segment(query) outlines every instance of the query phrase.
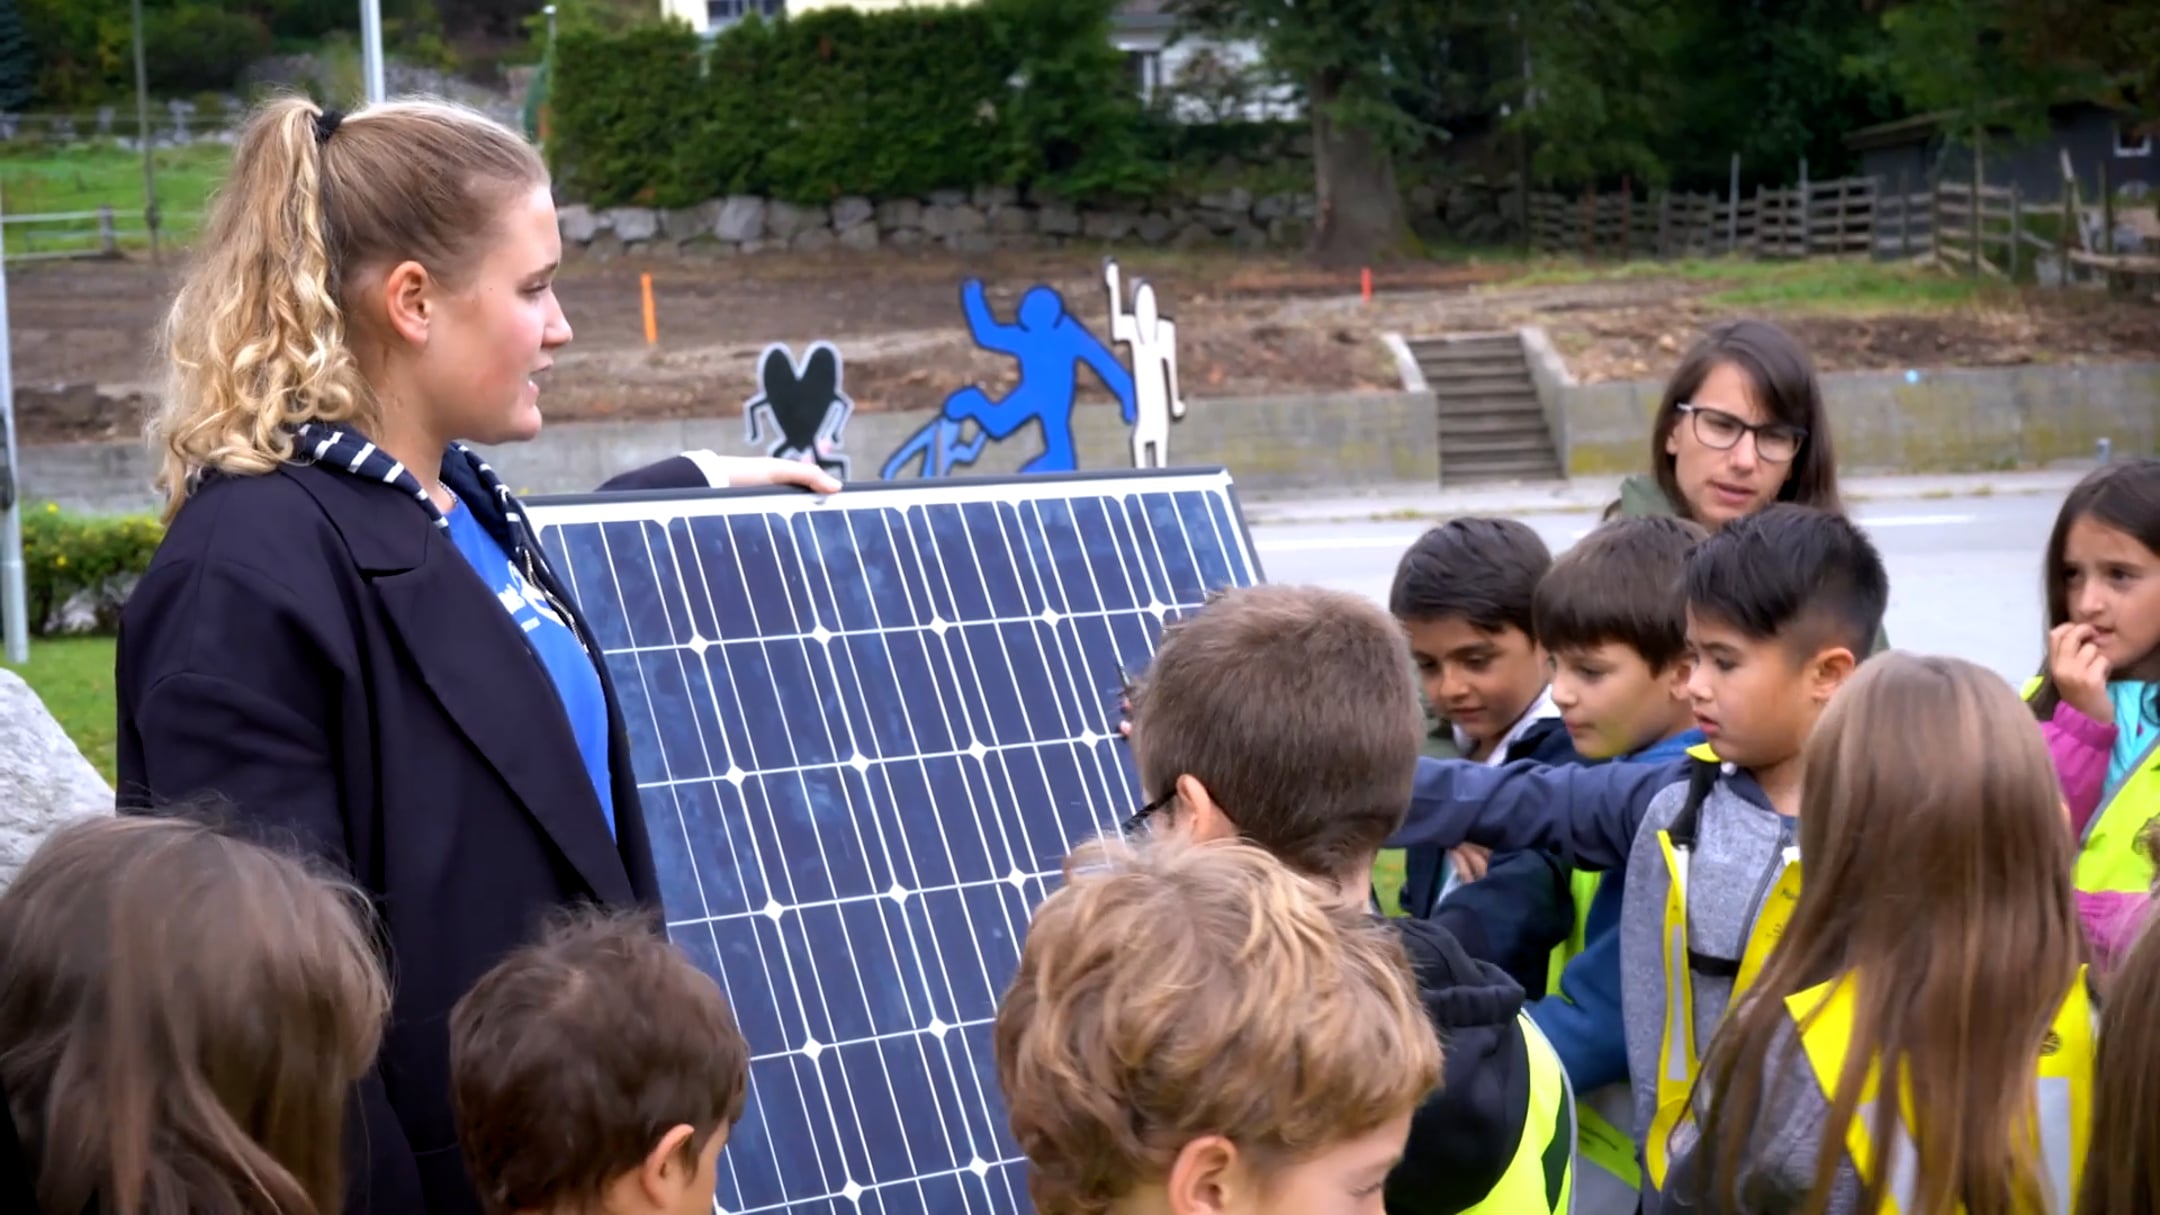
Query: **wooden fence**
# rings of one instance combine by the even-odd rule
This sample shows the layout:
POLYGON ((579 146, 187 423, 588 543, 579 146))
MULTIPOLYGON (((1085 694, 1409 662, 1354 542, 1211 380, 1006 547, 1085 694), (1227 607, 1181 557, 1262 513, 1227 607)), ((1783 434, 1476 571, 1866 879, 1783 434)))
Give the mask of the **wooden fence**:
POLYGON ((1544 253, 1578 253, 1586 257, 1641 257, 1664 258, 1740 255, 1777 260, 1867 254, 1876 226, 1877 184, 1873 178, 1849 178, 1780 188, 1759 187, 1752 196, 1735 199, 1710 194, 1662 193, 1653 198, 1637 198, 1628 190, 1602 196, 1592 192, 1573 200, 1549 193, 1531 194, 1529 204, 1533 248, 1544 253))

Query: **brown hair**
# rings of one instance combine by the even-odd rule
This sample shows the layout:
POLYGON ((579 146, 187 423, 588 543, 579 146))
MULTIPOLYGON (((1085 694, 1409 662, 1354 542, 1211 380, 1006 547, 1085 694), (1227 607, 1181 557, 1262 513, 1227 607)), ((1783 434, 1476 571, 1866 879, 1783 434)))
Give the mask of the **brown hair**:
POLYGON ((717 984, 665 939, 658 924, 645 917, 582 907, 555 913, 538 941, 509 955, 483 976, 453 1009, 450 1027, 453 1100, 463 1152, 476 1185, 492 1211, 504 1212, 593 1202, 613 1179, 640 1166, 671 1128, 687 1124, 697 1132, 684 1148, 687 1162, 741 1117, 747 1094, 748 1047, 717 984))
MULTIPOLYGON (((2035 1061, 2084 955, 2071 878, 2073 840, 2062 819, 2059 787, 2046 747, 2014 692, 1997 675, 1964 660, 1889 652, 1867 662, 1831 702, 1804 750, 1799 843, 1807 877, 1790 922, 1755 988, 1715 1038, 1700 1082, 1712 1101, 1702 1121, 1710 1164, 1706 1205, 1716 1208, 1733 1196, 1765 1102, 1765 1070, 1774 1044, 1794 1029, 1784 998, 1843 975, 1855 981, 1857 999, 1848 1056, 1821 1133, 1816 1178, 1806 1210, 1824 1210, 1871 1061, 1887 1076, 1909 1074, 1915 1105, 1913 1211, 1939 1211, 1956 1202, 1973 1215, 2040 1209, 2042 1181, 2030 1142, 2035 1061)), ((1890 1161, 1889 1136, 1900 1121, 1897 1084, 1883 1084, 1874 1110, 1873 1160, 1890 1161)), ((1868 1180, 1862 1210, 1878 1209, 1890 1169, 1879 1166, 1868 1180)))
POLYGON ((503 207, 516 193, 549 180, 541 157, 521 136, 478 112, 437 100, 404 100, 365 107, 321 135, 321 109, 305 98, 283 97, 258 108, 239 137, 229 174, 211 206, 195 258, 166 316, 161 339, 171 365, 164 398, 147 427, 169 520, 206 470, 263 474, 293 456, 291 428, 308 420, 351 422, 366 432, 378 428, 378 405, 354 357, 348 326, 357 272, 415 259, 436 277, 455 282, 485 247, 503 207))
POLYGON ((1222 591, 1196 612, 1167 626, 1147 674, 1131 692, 1132 753, 1148 798, 1166 797, 1181 774, 1196 778, 1243 834, 1306 874, 1332 879, 1370 860, 1406 814, 1425 727, 1415 677, 1399 627, 1378 606, 1355 594, 1312 587, 1263 585, 1222 591))
POLYGON ((92 819, 57 831, 30 859, 0 902, 0 1080, 36 1171, 39 1206, 48 1215, 75 1215, 92 1208, 122 1215, 328 1215, 342 1208, 343 1127, 350 1088, 373 1061, 389 1002, 363 895, 299 860, 180 818, 92 819))
POLYGON ((1301 1161, 1411 1113, 1438 1084, 1442 1056, 1399 941, 1383 922, 1348 905, 1330 903, 1320 887, 1244 841, 1185 842, 1163 835, 1136 847, 1102 841, 1068 858, 1064 885, 1043 902, 1028 931, 1017 974, 1001 1002, 992 1034, 1012 1132, 1030 1162, 1030 1192, 1041 1215, 1098 1215, 1136 1187, 1161 1180, 1188 1142, 1221 1134, 1265 1169, 1301 1161))
POLYGON ((1676 456, 1667 450, 1667 442, 1682 416, 1679 406, 1690 402, 1714 368, 1728 364, 1745 375, 1762 405, 1774 421, 1805 429, 1806 436, 1774 500, 1796 503, 1838 513, 1843 510, 1836 477, 1836 459, 1818 377, 1807 350, 1783 329, 1763 320, 1742 320, 1714 327, 1687 353, 1667 383, 1653 422, 1650 449, 1654 478, 1673 510, 1685 516, 1690 509, 1676 479, 1676 456))
MULTIPOLYGON (((2047 626, 2050 630, 2071 620, 2064 566, 2069 532, 2078 521, 2088 517, 2109 528, 2123 532, 2156 554, 2160 554, 2160 458, 2135 457, 2103 465, 2085 476, 2066 494, 2046 547, 2043 566, 2047 626)), ((2028 702, 2040 721, 2051 721, 2061 695, 2043 661, 2040 684, 2028 702)), ((2160 696, 2148 700, 2146 712, 2160 721, 2160 696)))
POLYGON ((1613 641, 1636 650, 1653 670, 1665 671, 1686 654, 1686 602, 1684 577, 1688 555, 1709 534, 1700 524, 1674 516, 1644 516, 1618 519, 1602 524, 1560 557, 1538 585, 1534 597, 1534 634, 1548 650, 1587 649, 1613 641))
MULTIPOLYGON (((2149 917, 2118 969, 2109 977, 2100 1019, 2089 1145, 2076 1208, 2077 1215, 2153 1215, 2160 1210, 2160 1035, 2153 1031, 2151 1011, 2160 1005, 2160 932, 2149 917)), ((2148 855, 2160 854, 2160 820, 2145 827, 2139 841, 2148 855)))

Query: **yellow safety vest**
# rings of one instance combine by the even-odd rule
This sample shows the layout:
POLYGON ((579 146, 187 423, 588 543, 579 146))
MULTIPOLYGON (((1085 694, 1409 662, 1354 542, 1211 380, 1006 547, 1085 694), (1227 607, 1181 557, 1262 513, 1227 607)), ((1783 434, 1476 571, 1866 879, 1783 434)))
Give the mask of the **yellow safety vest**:
MULTIPOLYGON (((1656 1110, 1643 1154, 1651 1182, 1662 1189, 1669 1166, 1668 1142, 1674 1128, 1689 1112, 1690 1099, 1700 1065, 1700 1049, 1695 1039, 1686 891, 1693 836, 1676 842, 1671 827, 1657 834, 1669 881, 1663 924, 1662 952, 1665 1004, 1656 1087, 1656 1110)), ((1780 876, 1756 913, 1733 984, 1727 1008, 1738 1004, 1744 992, 1755 982, 1790 919, 1800 892, 1800 864, 1796 848, 1787 848, 1780 876)), ((1690 756, 1713 763, 1719 762, 1709 745, 1689 749, 1690 756)))
MULTIPOLYGON (((2147 822, 2160 807, 2160 739, 2137 759, 2122 785, 2088 820, 2081 841, 2074 874, 2074 884, 2081 892, 2146 894, 2154 884, 2155 866, 2137 847, 2137 840, 2147 822)), ((2026 682, 2021 695, 2029 701, 2042 683, 2036 676, 2026 682)))
MULTIPOLYGON (((2069 1215, 2088 1149, 2096 1042, 2095 1014, 2087 988, 2087 968, 2083 966, 2059 1009, 2039 1056, 2035 1089, 2038 1141, 2050 1215, 2069 1215)), ((1798 1028, 1801 1044, 1826 1097, 1834 1098, 1851 1041, 1856 986, 1847 975, 1787 997, 1785 1003, 1798 1028)), ((1900 1121, 1888 1141, 1895 1160, 1879 1215, 1908 1215, 1917 1194, 1916 1151, 1911 1134, 1915 1114, 1909 1079, 1902 1084, 1900 1121)), ((1846 1147, 1863 1183, 1874 1175, 1872 1120, 1880 1082, 1880 1064, 1875 1063, 1863 1079, 1859 1102, 1846 1130, 1846 1147)))
MULTIPOLYGON (((1578 1137, 1577 1148, 1580 1161, 1609 1176, 1614 1184, 1632 1192, 1640 1189, 1640 1172, 1632 1134, 1626 1129, 1627 1119, 1618 1124, 1596 1107, 1605 1103, 1617 1109, 1629 1109, 1628 1085, 1619 1082, 1589 1094, 1577 1094, 1576 1109, 1578 1137)), ((1606 875, 1603 871, 1576 871, 1571 876, 1569 886, 1575 918, 1569 938, 1553 950, 1547 987, 1548 996, 1559 996, 1561 975, 1566 965, 1587 947, 1587 926, 1591 905, 1606 875)), ((1613 1187, 1601 1186, 1603 1192, 1613 1187)))
POLYGON ((1518 1147, 1505 1172, 1483 1199, 1465 1210, 1464 1215, 1524 1215, 1535 1212, 1562 1215, 1572 1210, 1574 1171, 1574 1104, 1558 1054, 1527 1014, 1519 1013, 1517 1019, 1527 1050, 1530 1081, 1528 1107, 1518 1147))

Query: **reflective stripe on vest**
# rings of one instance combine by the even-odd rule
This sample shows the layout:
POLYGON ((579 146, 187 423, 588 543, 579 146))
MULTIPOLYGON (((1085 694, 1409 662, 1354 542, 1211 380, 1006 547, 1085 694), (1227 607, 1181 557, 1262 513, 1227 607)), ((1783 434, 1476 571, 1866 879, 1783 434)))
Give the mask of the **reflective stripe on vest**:
MULTIPOLYGON (((2074 884, 2078 890, 2089 894, 2115 892, 2143 895, 2152 888, 2156 865, 2138 849, 2137 841, 2147 821, 2160 811, 2160 738, 2139 756, 2123 783, 2086 823, 2074 871, 2074 884)), ((2036 676, 2025 683, 2022 694, 2029 701, 2042 683, 2036 676)))
MULTIPOLYGON (((2050 1215, 2069 1215, 2089 1141, 2091 1088, 2096 1048, 2096 1016, 2087 989, 2087 968, 2083 966, 2057 1013, 2038 1060, 2035 1094, 2040 1156, 2050 1215)), ((1789 996, 1785 1002, 1798 1027, 1801 1043, 1826 1098, 1833 1101, 1851 1041, 1855 986, 1847 976, 1789 996)), ((1919 1190, 1917 1153, 1910 1133, 1914 1112, 1909 1079, 1900 1095, 1901 1116, 1889 1139, 1891 1158, 1880 1215, 1908 1215, 1919 1190)), ((1864 1075, 1855 1115, 1846 1131, 1847 1150, 1864 1184, 1873 1176, 1874 1118, 1880 1081, 1878 1062, 1864 1075)))
POLYGON ((1533 1212, 1568 1215, 1573 1211, 1575 1125, 1573 1098, 1557 1053, 1527 1014, 1518 1014, 1517 1021, 1524 1039, 1530 1080, 1528 1105, 1519 1144, 1504 1174, 1482 1200, 1465 1210, 1464 1215, 1526 1215, 1533 1212))
MULTIPOLYGON (((1664 985, 1664 1014, 1656 1079, 1656 1109, 1643 1152, 1650 1182, 1662 1190, 1669 1165, 1669 1140, 1674 1128, 1689 1112, 1691 1095, 1700 1065, 1700 1045, 1696 1042, 1686 897, 1690 849, 1675 845, 1669 830, 1661 830, 1656 837, 1669 876, 1661 939, 1661 967, 1664 985)), ((1797 848, 1786 848, 1780 877, 1756 910, 1728 1000, 1728 1009, 1739 1002, 1743 993, 1755 982, 1791 917, 1800 892, 1801 874, 1797 848)), ((1714 756, 1705 746, 1688 752, 1699 759, 1714 756)))

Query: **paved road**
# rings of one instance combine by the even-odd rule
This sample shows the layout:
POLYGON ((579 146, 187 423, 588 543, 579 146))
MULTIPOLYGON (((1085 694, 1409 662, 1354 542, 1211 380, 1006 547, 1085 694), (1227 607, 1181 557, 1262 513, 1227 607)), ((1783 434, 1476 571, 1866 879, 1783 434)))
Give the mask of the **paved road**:
MULTIPOLYGON (((1903 649, 1959 655, 1984 664, 2014 682, 2030 674, 2037 662, 2044 609, 2039 565, 2060 499, 2059 493, 1895 501, 1861 506, 1857 516, 1883 552, 1892 581, 1887 626, 1893 644, 1903 649)), ((1384 603, 1399 554, 1429 524, 1386 521, 1314 523, 1262 523, 1251 530, 1268 581, 1316 583, 1362 593, 1384 603)), ((1598 522, 1594 511, 1523 515, 1557 554, 1598 522)))

